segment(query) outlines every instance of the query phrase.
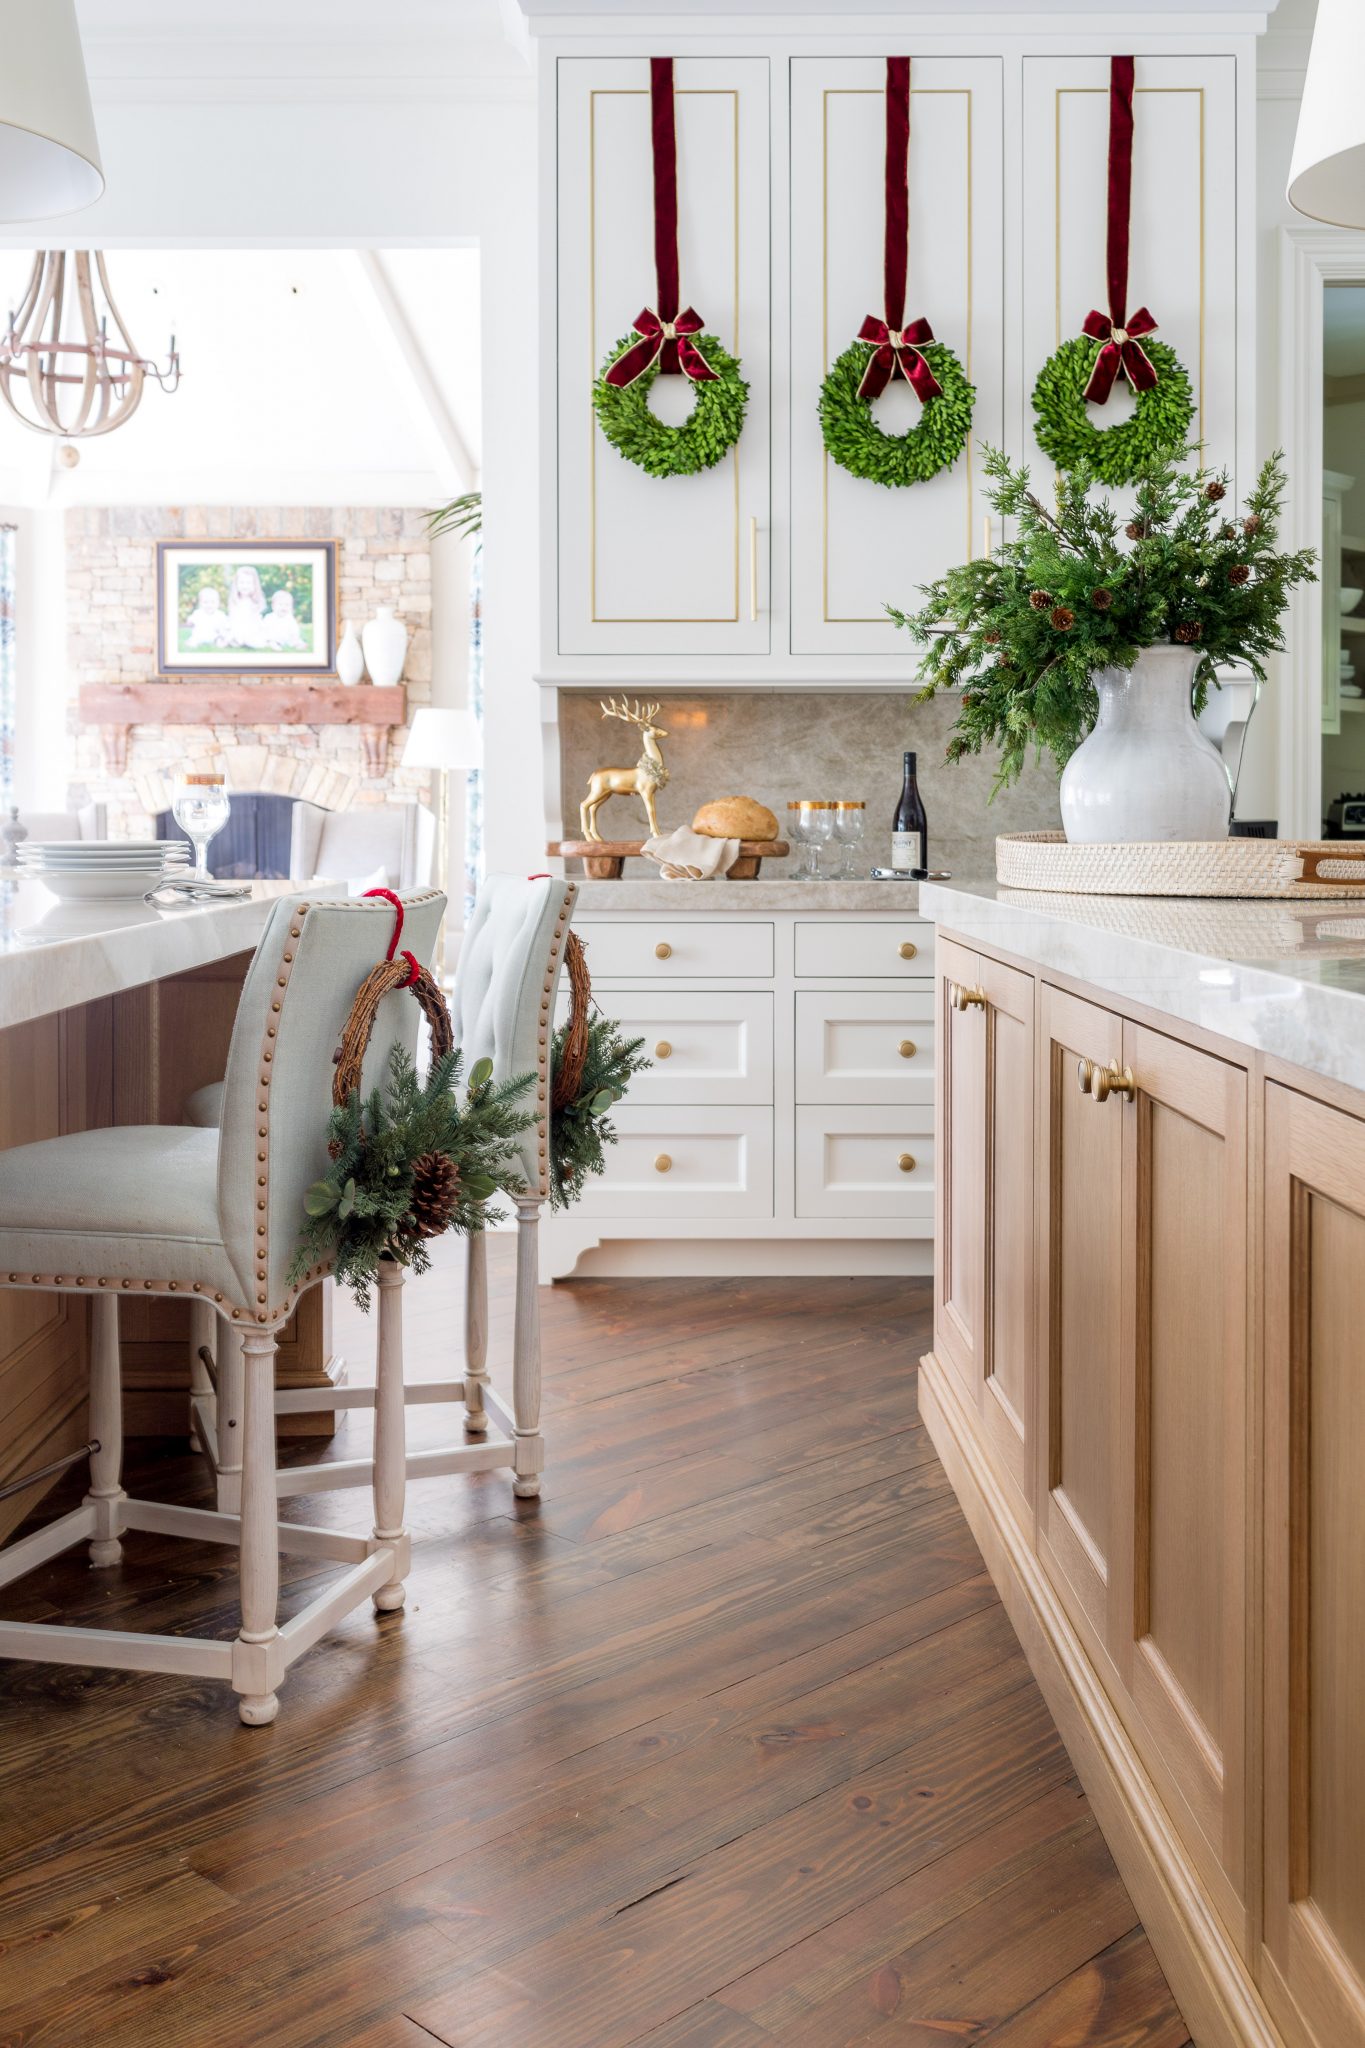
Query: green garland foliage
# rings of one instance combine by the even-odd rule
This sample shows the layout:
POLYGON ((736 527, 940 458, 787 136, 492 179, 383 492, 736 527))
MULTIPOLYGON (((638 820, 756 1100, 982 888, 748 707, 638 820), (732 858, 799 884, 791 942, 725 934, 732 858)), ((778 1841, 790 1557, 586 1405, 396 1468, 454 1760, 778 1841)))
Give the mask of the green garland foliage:
POLYGON ((750 389, 741 374, 741 365, 714 336, 704 333, 692 337, 693 343, 718 375, 716 379, 696 383, 694 409, 683 423, 674 427, 660 419, 649 407, 648 395, 659 373, 657 362, 624 389, 606 383, 605 372, 640 337, 632 332, 611 349, 593 386, 593 407, 607 440, 626 459, 657 478, 694 474, 717 464, 740 436, 750 389))
MULTIPOLYGON (((632 1076, 653 1064, 642 1055, 643 1039, 624 1040, 619 1024, 597 1015, 590 1020, 588 1049, 579 1090, 575 1100, 552 1114, 550 1152, 551 1208, 564 1210, 577 1200, 587 1177, 605 1170, 604 1146, 617 1142, 617 1133, 608 1113, 623 1096, 632 1076)), ((552 1069, 557 1071, 567 1034, 567 1024, 555 1034, 552 1069)))
POLYGON ((413 1209, 418 1161, 446 1160, 454 1170, 454 1199, 443 1227, 464 1233, 484 1227, 486 1199, 497 1191, 514 1195, 522 1189, 517 1138, 534 1123, 534 1114, 521 1105, 533 1078, 528 1074, 495 1086, 491 1060, 476 1063, 462 1102, 456 1093, 463 1058, 457 1048, 435 1062, 423 1082, 403 1046, 392 1048, 387 1090, 377 1086, 363 1102, 357 1089, 330 1117, 328 1135, 332 1166, 305 1196, 306 1220, 288 1279, 293 1286, 320 1260, 331 1260, 335 1277, 350 1287, 365 1310, 381 1259, 388 1257, 419 1273, 429 1268, 428 1240, 413 1209))
POLYGON ((869 401, 859 396, 859 387, 872 351, 871 345, 856 341, 835 360, 821 387, 818 408, 825 448, 836 463, 855 476, 892 488, 922 482, 952 465, 964 448, 971 427, 975 392, 954 352, 942 343, 929 343, 920 351, 941 386, 941 395, 924 402, 920 423, 899 437, 886 434, 877 423, 869 401))
POLYGON ((1133 514, 1122 523, 1107 499, 1091 500, 1096 474, 1084 464, 1058 476, 1055 513, 1031 491, 1028 472, 989 447, 983 452, 989 502, 1014 533, 990 556, 961 564, 921 591, 922 603, 914 613, 886 608, 922 645, 920 702, 945 689, 962 692, 949 761, 998 748, 997 789, 1018 778, 1031 745, 1063 765, 1090 729, 1098 709, 1092 677, 1101 668, 1131 668, 1145 647, 1172 642, 1199 650, 1195 707, 1200 709, 1217 668, 1238 662, 1264 680, 1266 655, 1283 646, 1280 625, 1291 589, 1315 578, 1313 552, 1280 553, 1275 545, 1286 480, 1280 453, 1266 461, 1240 515, 1228 509, 1228 477, 1176 467, 1192 451, 1183 449, 1149 463, 1138 475, 1133 514))
POLYGON ((1035 436, 1040 447, 1064 470, 1086 465, 1098 481, 1113 487, 1136 481, 1156 462, 1179 453, 1185 446, 1195 412, 1190 378, 1171 347, 1145 337, 1141 343, 1158 376, 1152 389, 1138 394, 1134 413, 1118 424, 1102 427, 1103 409, 1091 406, 1083 395, 1103 343, 1086 335, 1064 342, 1043 366, 1034 389, 1035 436))

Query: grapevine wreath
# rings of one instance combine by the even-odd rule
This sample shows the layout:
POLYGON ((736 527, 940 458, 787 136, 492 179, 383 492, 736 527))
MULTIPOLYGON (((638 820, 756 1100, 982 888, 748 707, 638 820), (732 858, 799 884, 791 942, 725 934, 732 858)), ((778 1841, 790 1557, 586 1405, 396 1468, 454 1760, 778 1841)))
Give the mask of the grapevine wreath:
POLYGON ((1130 56, 1113 56, 1110 65, 1106 254, 1108 313, 1093 308, 1084 319, 1082 335, 1062 343, 1044 365, 1033 392, 1036 441, 1061 469, 1088 466, 1099 480, 1113 487, 1136 480, 1163 456, 1185 448, 1195 409, 1189 375, 1170 346, 1147 339, 1159 324, 1145 306, 1127 314, 1133 130, 1134 59, 1130 56), (1120 374, 1127 380, 1137 400, 1130 419, 1105 429, 1096 425, 1088 407, 1105 405, 1120 374))

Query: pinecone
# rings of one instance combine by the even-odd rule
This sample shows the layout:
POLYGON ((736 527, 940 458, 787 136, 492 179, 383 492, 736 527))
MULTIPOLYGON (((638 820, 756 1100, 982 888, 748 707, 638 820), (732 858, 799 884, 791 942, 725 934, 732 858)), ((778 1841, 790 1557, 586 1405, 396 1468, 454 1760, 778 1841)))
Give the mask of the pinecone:
POLYGON ((1247 583, 1251 573, 1249 565, 1242 563, 1235 563, 1229 570, 1229 582, 1234 585, 1239 586, 1247 583))
POLYGON ((1030 593, 1029 602, 1032 608, 1040 611, 1049 609, 1053 602, 1051 595, 1040 589, 1036 589, 1030 593))
POLYGON ((1057 631, 1065 631, 1070 629, 1074 623, 1074 613, 1064 606, 1059 605, 1050 612, 1050 622, 1057 631))
POLYGON ((1243 532, 1250 537, 1260 533, 1263 523, 1259 515, 1251 514, 1243 522, 1243 532))
POLYGON ((1113 593, 1105 587, 1098 587, 1091 594, 1091 603, 1095 609, 1102 612, 1107 611, 1113 604, 1113 593))
POLYGON ((1139 540, 1147 537, 1150 531, 1149 525, 1145 522, 1133 521, 1126 526, 1125 531, 1128 538, 1135 540, 1139 540))
POLYGON ((436 1237, 446 1229, 457 1199, 460 1177, 454 1162, 443 1153, 428 1152, 419 1156, 413 1165, 413 1189, 410 1222, 415 1233, 422 1237, 436 1237))
POLYGON ((1235 539, 1238 531, 1237 527, 1232 521, 1226 521, 1221 528, 1221 536, 1225 539, 1235 539))
POLYGON ((1216 503, 1221 501, 1226 495, 1226 490, 1221 481, 1214 479, 1206 485, 1204 495, 1209 502, 1216 503))
POLYGON ((1173 636, 1176 642, 1186 645, 1197 643, 1202 637, 1202 625, 1197 621, 1186 621, 1176 625, 1173 636))
POLYGON ((1001 637, 999 630, 993 629, 987 629, 983 636, 985 643, 991 645, 995 645, 999 644, 1001 637))

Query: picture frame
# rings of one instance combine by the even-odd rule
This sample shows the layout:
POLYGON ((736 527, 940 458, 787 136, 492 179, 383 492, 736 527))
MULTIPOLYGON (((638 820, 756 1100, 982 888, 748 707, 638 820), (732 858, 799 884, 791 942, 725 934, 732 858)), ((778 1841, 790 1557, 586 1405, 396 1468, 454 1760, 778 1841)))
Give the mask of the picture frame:
POLYGON ((273 538, 232 540, 163 540, 156 543, 157 623, 157 672, 164 676, 336 676, 338 541, 273 538))

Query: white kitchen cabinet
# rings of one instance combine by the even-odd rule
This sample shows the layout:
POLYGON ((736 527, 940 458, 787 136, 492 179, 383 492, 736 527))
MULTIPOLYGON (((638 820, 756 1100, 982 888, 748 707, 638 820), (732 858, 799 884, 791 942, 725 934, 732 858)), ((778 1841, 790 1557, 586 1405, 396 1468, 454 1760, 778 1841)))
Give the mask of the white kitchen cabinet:
MULTIPOLYGON (((612 988, 611 1011, 626 1040, 642 1039, 651 1066, 632 1081, 631 1104, 772 1103, 774 1048, 772 993, 724 988, 699 993, 667 988, 612 988)), ((561 991, 556 1022, 566 1022, 569 1008, 568 990, 561 991)))
POLYGON ((931 1222, 934 1196, 932 1102, 889 1108, 881 1104, 801 1105, 797 1109, 796 1212, 799 1217, 875 1218, 893 1214, 931 1222))
POLYGON ((796 990, 796 1102, 927 1102, 933 1099, 934 1053, 933 1001, 931 993, 919 983, 911 991, 796 990))
MULTIPOLYGON (((884 57, 799 57, 791 64, 791 652, 814 655, 905 654, 908 643, 884 615, 887 601, 910 604, 918 586, 984 550, 987 508, 981 493, 980 444, 1004 441, 1004 315, 1003 64, 1000 57, 913 57, 911 70, 909 265, 906 320, 928 317, 935 339, 954 351, 977 390, 971 436, 957 463, 925 482, 895 489, 852 476, 825 453, 817 409, 819 387, 832 362, 854 341, 865 315, 883 316, 884 57)), ((923 409, 906 382, 897 378, 871 407, 882 430, 894 436, 916 427, 923 409)))
MULTIPOLYGON (((697 475, 656 479, 622 457, 601 434, 590 400, 594 378, 641 308, 655 306, 649 59, 632 57, 561 58, 557 67, 557 652, 564 656, 749 655, 767 652, 770 642, 769 365, 770 267, 769 64, 763 57, 679 58, 675 66, 681 295, 742 365, 751 390, 742 435, 722 462, 697 475)), ((669 423, 684 419, 695 395, 686 377, 658 377, 650 404, 669 423)))

